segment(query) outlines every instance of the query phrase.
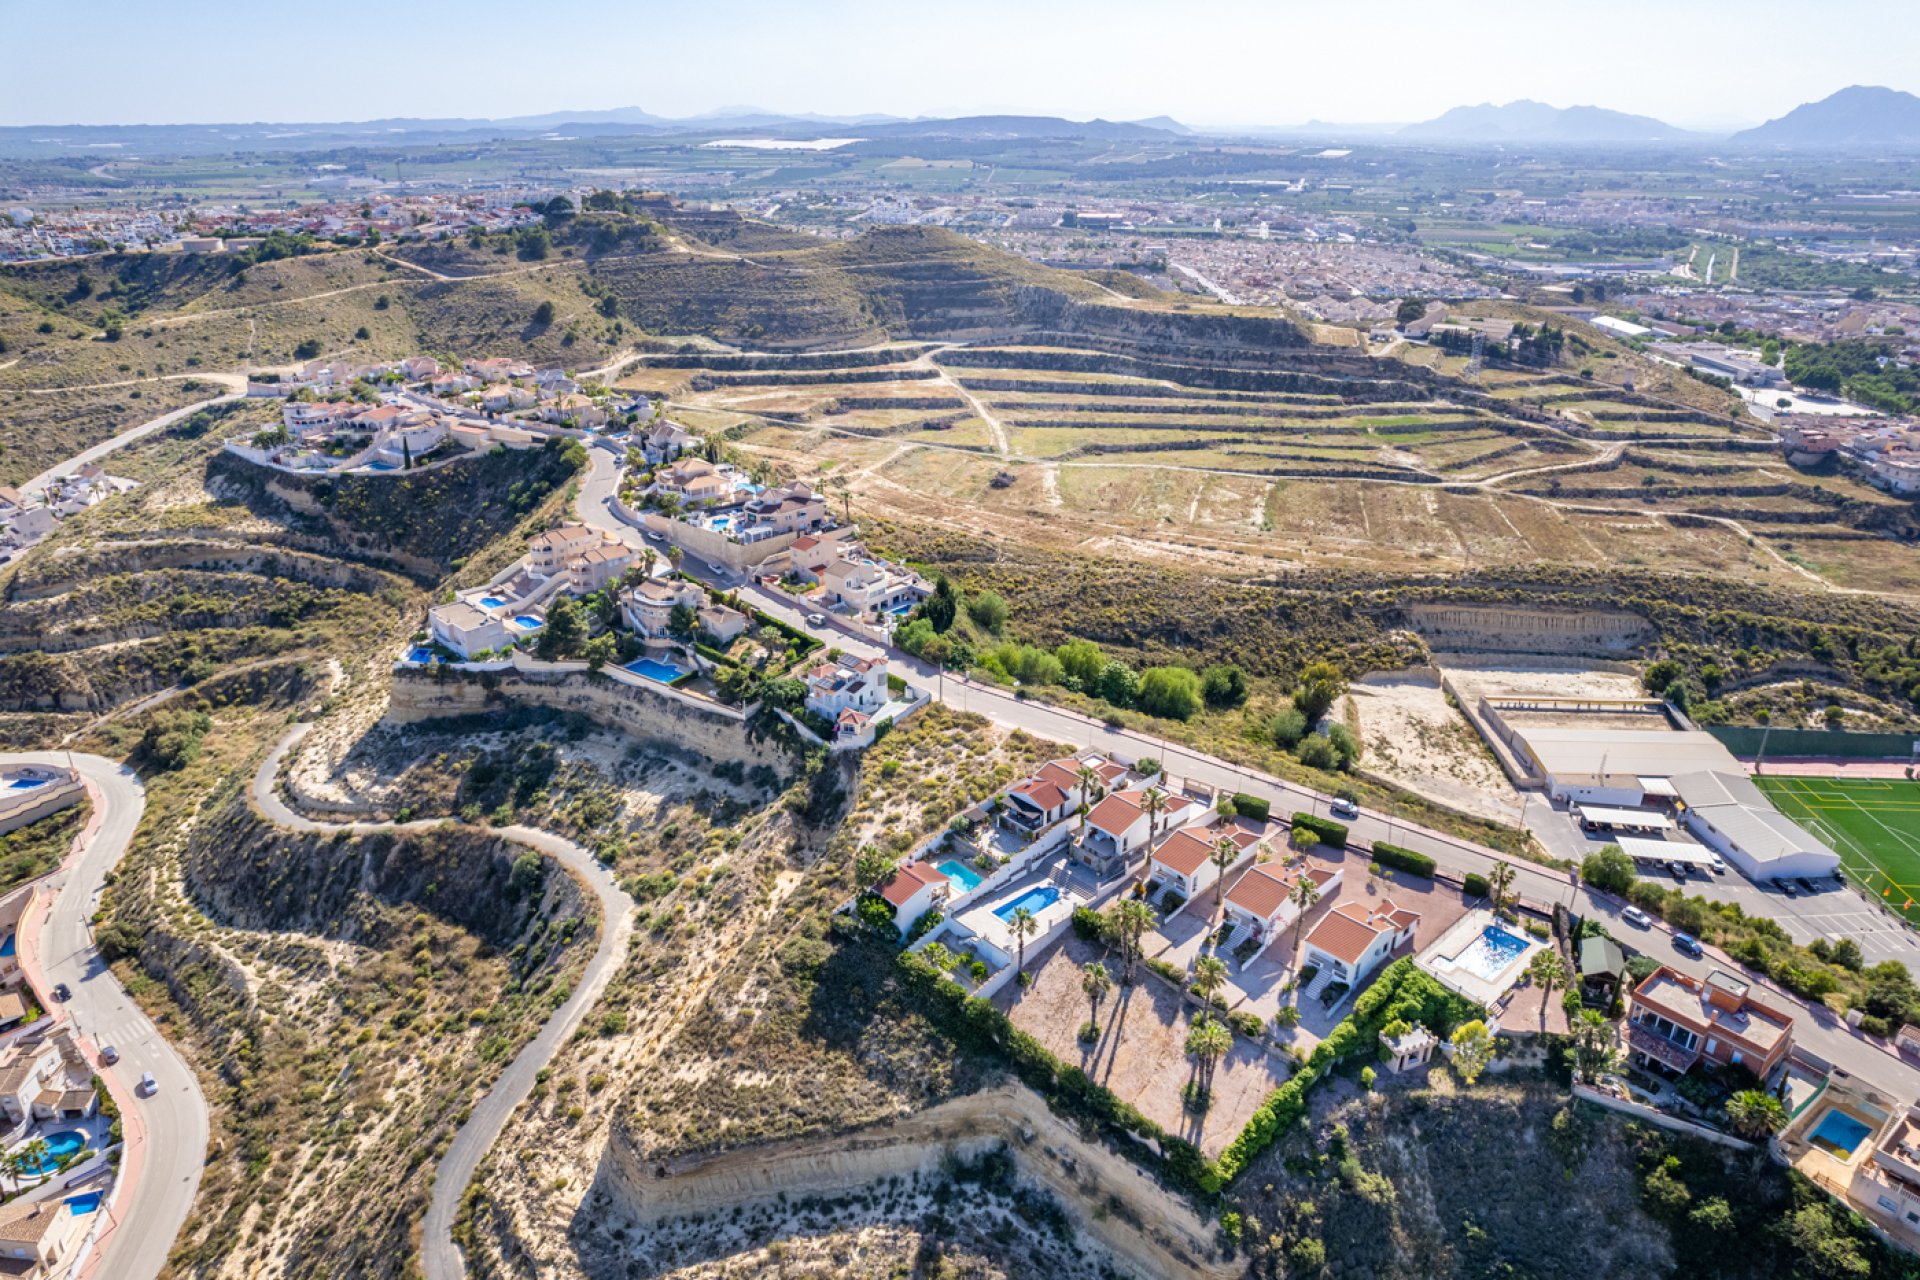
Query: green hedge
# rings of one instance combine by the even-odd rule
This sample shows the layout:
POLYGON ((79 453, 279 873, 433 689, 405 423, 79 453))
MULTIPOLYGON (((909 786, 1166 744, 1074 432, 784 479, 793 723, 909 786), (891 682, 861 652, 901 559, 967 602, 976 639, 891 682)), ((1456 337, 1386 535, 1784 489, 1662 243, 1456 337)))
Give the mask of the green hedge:
POLYGON ((697 653, 718 664, 729 666, 739 666, 740 662, 725 653, 713 647, 696 641, 693 646, 697 653))
POLYGON ((1465 895, 1469 898, 1485 898, 1490 896, 1491 886, 1487 878, 1477 873, 1467 873, 1463 879, 1463 888, 1465 895))
POLYGON ((1236 793, 1231 797, 1237 815, 1257 821, 1265 822, 1270 816, 1270 802, 1264 799, 1243 793, 1236 793))
POLYGON ((1268 1096, 1214 1166, 1220 1185, 1228 1184, 1305 1113, 1311 1088, 1342 1061, 1353 1056, 1373 1053, 1380 1029, 1393 1020, 1419 1021, 1443 1037, 1460 1023, 1484 1015, 1484 1009, 1440 986, 1432 977, 1415 968, 1409 956, 1389 964, 1375 983, 1355 1000, 1351 1013, 1320 1043, 1294 1076, 1268 1096))
POLYGON ((1292 825, 1297 828, 1304 827, 1313 832, 1322 844, 1338 849, 1345 849, 1348 839, 1349 829, 1347 825, 1328 819, 1321 819, 1307 813, 1296 812, 1292 818, 1292 825))
POLYGON ((1061 1062, 1033 1037, 1020 1030, 988 1000, 972 996, 914 952, 902 952, 896 961, 903 978, 926 1012, 964 1049, 1008 1059, 1017 1075, 1059 1111, 1150 1140, 1158 1146, 1162 1156, 1156 1162, 1148 1149, 1132 1141, 1118 1143, 1120 1149, 1196 1194, 1210 1196, 1218 1192, 1223 1180, 1194 1144, 1172 1134, 1092 1080, 1082 1069, 1061 1062))
POLYGON ((1384 842, 1378 842, 1373 847, 1373 860, 1383 866, 1406 871, 1430 878, 1434 875, 1436 868, 1435 859, 1407 848, 1384 842))

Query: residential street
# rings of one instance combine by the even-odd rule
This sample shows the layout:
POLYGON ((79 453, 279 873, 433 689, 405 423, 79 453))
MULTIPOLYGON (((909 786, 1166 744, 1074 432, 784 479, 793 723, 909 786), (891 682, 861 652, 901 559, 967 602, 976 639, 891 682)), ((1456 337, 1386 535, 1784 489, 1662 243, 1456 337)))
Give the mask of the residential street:
MULTIPOLYGON (((807 626, 803 609, 756 591, 758 607, 844 651, 889 658, 892 671, 921 683, 946 704, 1072 747, 1160 758, 1174 776, 1269 799, 1277 816, 1300 810, 1328 817, 1329 795, 1176 745, 948 673, 835 628, 807 626)), ((1577 876, 1517 859, 1372 809, 1349 824, 1354 841, 1367 846, 1384 840, 1431 856, 1445 872, 1485 874, 1497 860, 1514 866, 1516 891, 1527 902, 1549 908, 1556 901, 1579 913, 1607 920, 1610 934, 1678 969, 1701 974, 1718 967, 1743 972, 1723 955, 1694 960, 1673 949, 1670 930, 1659 921, 1647 932, 1618 919, 1623 904, 1578 884, 1577 876)), ((1706 881, 1691 877, 1687 890, 1738 902, 1747 912, 1780 919, 1791 935, 1805 940, 1841 929, 1860 940, 1871 961, 1897 957, 1920 975, 1920 943, 1908 929, 1886 921, 1852 888, 1833 887, 1813 896, 1788 899, 1776 891, 1764 891, 1732 872, 1706 881)), ((1920 1064, 1908 1062, 1853 1031, 1821 1005, 1812 1008, 1763 982, 1775 1002, 1795 1014, 1795 1040, 1811 1052, 1882 1087, 1895 1096, 1920 1096, 1920 1064)), ((586 524, 613 532, 634 546, 650 545, 607 506, 619 468, 612 453, 593 448, 591 471, 582 484, 575 514, 586 524)), ((712 577, 690 556, 681 568, 698 576, 712 577)))
POLYGON ((22 966, 56 1018, 70 1019, 123 1114, 126 1145, 119 1187, 109 1207, 107 1225, 82 1274, 109 1280, 150 1280, 162 1271, 173 1242, 190 1210, 202 1171, 209 1132, 209 1111, 195 1074, 113 976, 94 949, 89 922, 108 874, 125 852, 144 810, 144 788, 130 769, 100 757, 56 752, 9 756, 8 760, 77 767, 95 796, 97 827, 81 854, 48 879, 46 888, 55 893, 50 910, 38 907, 22 925, 19 948, 22 966), (134 1087, 144 1072, 152 1072, 159 1086, 152 1097, 137 1098, 134 1087), (122 1057, 113 1067, 98 1066, 97 1051, 102 1045, 114 1045, 122 1057), (50 999, 53 986, 64 981, 73 993, 65 1003, 50 999))

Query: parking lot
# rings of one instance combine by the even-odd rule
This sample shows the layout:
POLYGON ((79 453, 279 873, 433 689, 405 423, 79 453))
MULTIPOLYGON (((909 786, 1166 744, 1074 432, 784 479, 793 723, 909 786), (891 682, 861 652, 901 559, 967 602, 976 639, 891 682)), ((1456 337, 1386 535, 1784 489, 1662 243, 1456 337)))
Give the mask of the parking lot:
MULTIPOLYGON (((1920 967, 1920 947, 1911 931, 1892 914, 1867 901, 1854 887, 1828 879, 1814 881, 1811 894, 1794 883, 1791 898, 1779 886, 1755 884, 1730 867, 1719 874, 1692 869, 1680 880, 1664 866, 1639 861, 1635 868, 1640 877, 1715 901, 1736 903, 1747 913, 1775 918, 1796 942, 1850 937, 1859 943, 1869 964, 1891 959, 1920 967)), ((1553 854, 1576 862, 1610 844, 1619 843, 1617 832, 1584 832, 1570 808, 1553 805, 1538 793, 1529 797, 1528 827, 1553 854)), ((1703 848, 1677 830, 1668 833, 1668 842, 1692 849, 1703 848)))

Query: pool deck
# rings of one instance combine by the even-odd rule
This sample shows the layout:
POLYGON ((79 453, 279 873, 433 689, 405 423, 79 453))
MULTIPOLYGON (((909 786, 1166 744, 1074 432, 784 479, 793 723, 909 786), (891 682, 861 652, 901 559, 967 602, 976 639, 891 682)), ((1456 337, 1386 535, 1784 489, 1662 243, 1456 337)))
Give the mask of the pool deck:
POLYGON ((1469 911, 1416 956, 1415 965, 1449 989, 1491 1009, 1520 979, 1536 953, 1547 948, 1547 943, 1528 934, 1523 925, 1500 922, 1489 909, 1477 908, 1469 911), (1496 926, 1528 945, 1492 978, 1453 965, 1452 959, 1469 948, 1487 927, 1496 926))

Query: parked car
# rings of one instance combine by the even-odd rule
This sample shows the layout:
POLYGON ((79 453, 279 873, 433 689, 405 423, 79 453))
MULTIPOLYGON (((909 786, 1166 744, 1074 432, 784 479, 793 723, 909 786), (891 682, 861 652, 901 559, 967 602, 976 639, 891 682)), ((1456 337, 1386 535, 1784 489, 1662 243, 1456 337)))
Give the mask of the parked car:
POLYGON ((71 989, 66 983, 60 983, 55 986, 53 993, 56 999, 64 1002, 71 998, 71 989))
POLYGON ((1809 879, 1805 877, 1799 877, 1796 882, 1807 894, 1811 895, 1816 894, 1818 890, 1814 883, 1809 879))
POLYGON ((1699 941, 1687 933, 1676 933, 1673 938, 1673 943, 1676 949, 1689 956, 1699 958, 1703 956, 1703 949, 1699 941))
POLYGON ((714 575, 723 577, 727 574, 728 570, 721 566, 711 562, 707 562, 706 566, 714 575))
POLYGON ((1717 875, 1722 875, 1726 874, 1727 868, 1725 861, 1719 854, 1710 854, 1710 865, 1713 872, 1717 875))
POLYGON ((809 626, 822 627, 827 625, 827 619, 825 615, 821 613, 815 612, 807 615, 805 620, 809 626))
POLYGON ((100 1048, 99 1059, 103 1065, 113 1065, 118 1061, 120 1056, 116 1048, 110 1044, 100 1048))
POLYGON ((1651 919, 1646 912, 1637 907, 1629 906, 1622 912, 1622 917, 1627 923, 1639 928, 1650 928, 1652 923, 1651 919))
POLYGON ((1666 865, 1676 881, 1684 881, 1687 877, 1687 868, 1685 864, 1677 860, 1672 860, 1666 865))
POLYGON ((1794 898, 1798 896, 1797 892, 1790 881, 1784 879, 1780 879, 1775 882, 1784 896, 1788 898, 1794 898))
POLYGON ((136 1088, 137 1096, 151 1096, 158 1091, 158 1082, 150 1071, 142 1074, 136 1088))
POLYGON ((1357 819, 1360 815, 1359 806, 1354 802, 1344 798, 1335 798, 1330 805, 1330 811, 1334 816, 1342 819, 1351 820, 1357 819))
POLYGON ((653 541, 659 542, 664 540, 662 536, 658 531, 652 530, 648 530, 645 534, 646 538, 653 541))

